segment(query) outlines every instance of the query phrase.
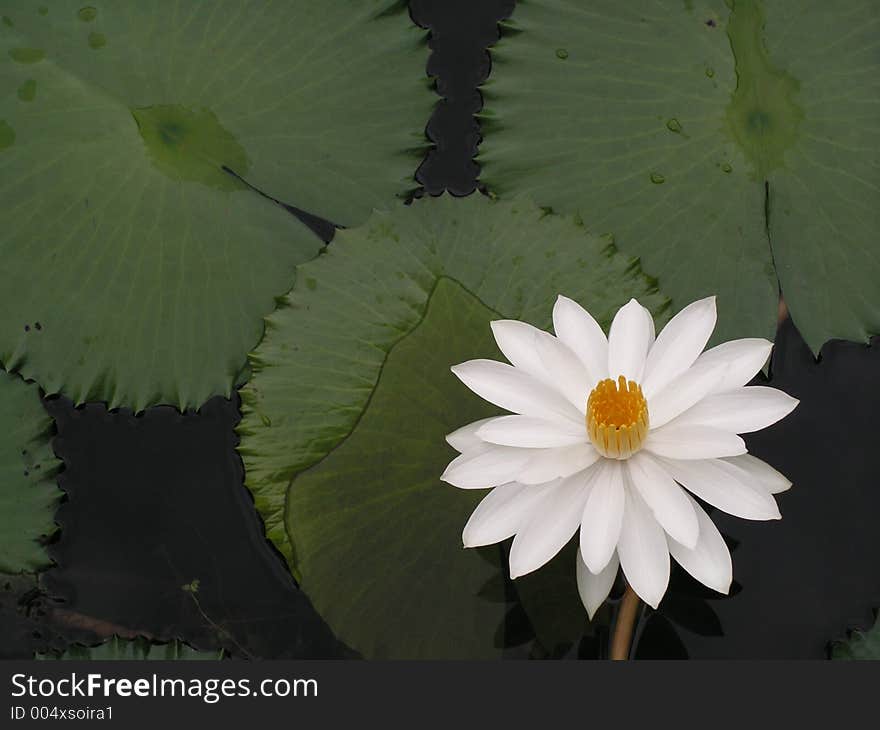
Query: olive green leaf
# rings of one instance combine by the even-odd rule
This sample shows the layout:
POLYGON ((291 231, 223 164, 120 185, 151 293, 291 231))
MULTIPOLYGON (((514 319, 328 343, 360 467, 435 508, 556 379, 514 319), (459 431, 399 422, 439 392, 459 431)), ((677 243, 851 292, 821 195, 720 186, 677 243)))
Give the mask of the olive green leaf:
POLYGON ((458 490, 438 480, 454 453, 443 437, 463 424, 498 412, 464 388, 448 369, 457 362, 482 357, 501 359, 490 334, 490 320, 514 317, 548 329, 557 293, 577 299, 607 325, 617 307, 634 295, 654 312, 664 312, 665 301, 634 260, 619 254, 609 239, 588 235, 576 220, 550 214, 525 201, 495 202, 476 194, 467 198, 426 198, 390 212, 376 213, 365 226, 340 232, 325 254, 300 267, 296 287, 267 321, 266 335, 250 360, 255 375, 242 392, 243 420, 239 427, 246 478, 269 535, 289 561, 315 605, 343 641, 368 657, 484 657, 498 655, 493 638, 507 607, 480 594, 502 571, 498 549, 462 550, 460 533, 469 515, 484 493, 458 490))
POLYGON ((386 0, 322 3, 302 0, 171 2, 57 0, 41 15, 28 0, 5 1, 0 36, 0 252, 4 284, 0 292, 0 364, 38 382, 48 393, 63 392, 76 401, 103 400, 140 409, 157 402, 196 407, 213 394, 228 394, 261 332, 261 318, 273 309, 275 298, 291 288, 296 265, 314 256, 323 244, 307 227, 267 196, 342 225, 353 225, 412 189, 433 96, 427 87, 425 32, 412 24, 403 5, 386 0))
POLYGON ((54 478, 61 465, 52 452, 50 444, 52 422, 41 403, 37 385, 24 383, 19 377, 0 371, 0 573, 18 573, 24 571, 34 571, 49 565, 49 558, 41 542, 55 531, 54 515, 56 503, 61 495, 54 478))
POLYGON ((47 660, 57 659, 64 660, 212 660, 223 659, 224 651, 200 652, 177 639, 165 644, 156 644, 142 637, 126 639, 115 636, 96 646, 72 645, 61 654, 47 654, 37 655, 36 659, 47 660))
POLYGON ((875 622, 874 626, 865 632, 857 630, 852 632, 847 640, 833 642, 831 648, 831 658, 837 660, 880 660, 880 623, 875 622))
POLYGON ((832 336, 861 340, 880 331, 880 256, 876 253, 880 186, 876 151, 880 129, 880 58, 876 42, 880 8, 859 2, 762 3, 758 0, 690 0, 678 3, 551 0, 526 0, 518 5, 493 53, 493 73, 485 88, 484 134, 480 157, 484 182, 500 196, 526 192, 539 203, 563 212, 578 211, 591 231, 612 231, 622 251, 640 256, 645 270, 657 277, 676 309, 701 296, 717 293, 721 315, 714 339, 774 334, 778 284, 802 334, 815 352, 832 336))

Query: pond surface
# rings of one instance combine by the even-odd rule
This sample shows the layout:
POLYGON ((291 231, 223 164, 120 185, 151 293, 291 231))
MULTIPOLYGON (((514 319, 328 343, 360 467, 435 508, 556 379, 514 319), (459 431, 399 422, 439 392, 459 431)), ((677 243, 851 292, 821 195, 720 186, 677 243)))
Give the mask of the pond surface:
MULTIPOLYGON (((269 545, 244 483, 234 428, 239 419, 239 401, 213 398, 196 414, 157 406, 136 417, 127 411, 109 412, 99 403, 76 408, 63 397, 44 402, 59 429, 54 448, 67 465, 59 480, 67 495, 56 516, 62 530, 49 551, 57 565, 43 574, 39 588, 31 580, 13 579, 0 589, 0 657, 23 657, 78 641, 92 643, 114 633, 163 639, 182 638, 201 650, 222 647, 235 657, 305 658, 353 656, 334 636, 291 577, 280 555, 269 545), (197 592, 183 590, 197 580, 197 592)), ((875 563, 880 552, 878 468, 865 457, 878 447, 877 414, 880 410, 880 348, 845 342, 828 342, 817 362, 787 318, 780 326, 770 372, 770 383, 802 400, 799 408, 780 424, 747 438, 749 450, 789 476, 795 486, 779 498, 782 522, 753 523, 714 512, 713 517, 733 548, 735 586, 730 597, 718 597, 677 570, 664 603, 640 623, 635 652, 640 658, 826 658, 830 641, 873 623, 873 609, 880 605, 880 576, 875 563)), ((479 127, 473 116, 483 103, 477 88, 491 70, 486 47, 499 37, 496 22, 511 13, 513 2, 413 1, 412 18, 432 30, 428 67, 442 96, 426 129, 436 145, 417 171, 423 194, 469 194, 477 188, 479 127)), ((529 656, 531 635, 523 611, 513 604, 505 626, 498 629, 509 658, 529 656)), ((566 656, 596 657, 606 653, 603 635, 585 639, 566 656)), ((326 239, 333 233, 329 224, 309 220, 326 239)))

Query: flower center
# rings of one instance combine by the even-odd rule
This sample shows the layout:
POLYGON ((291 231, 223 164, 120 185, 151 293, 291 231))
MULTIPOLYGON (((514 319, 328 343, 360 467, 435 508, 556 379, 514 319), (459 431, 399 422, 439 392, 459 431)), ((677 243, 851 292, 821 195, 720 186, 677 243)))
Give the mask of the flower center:
POLYGON ((610 378, 600 381, 590 393, 588 399, 586 417, 587 430, 593 446, 606 458, 625 459, 640 449, 648 433, 648 412, 647 403, 640 386, 634 381, 627 381, 622 374, 616 382, 610 378))

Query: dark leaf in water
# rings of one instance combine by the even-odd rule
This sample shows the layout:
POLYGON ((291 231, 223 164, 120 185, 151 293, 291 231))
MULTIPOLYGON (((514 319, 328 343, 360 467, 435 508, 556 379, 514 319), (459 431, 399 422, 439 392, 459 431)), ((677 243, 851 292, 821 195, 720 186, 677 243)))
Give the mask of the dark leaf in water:
POLYGON ((874 626, 866 631, 853 630, 846 640, 832 642, 831 653, 831 658, 838 660, 880 660, 880 622, 875 622, 874 626))
POLYGON ((662 614, 653 612, 643 619, 644 623, 639 629, 635 638, 634 659, 688 659, 688 652, 679 635, 673 626, 662 614))
POLYGON ((712 607, 707 601, 681 598, 677 596, 667 594, 660 607, 660 612, 668 619, 682 628, 703 636, 723 636, 723 630, 719 619, 712 607))

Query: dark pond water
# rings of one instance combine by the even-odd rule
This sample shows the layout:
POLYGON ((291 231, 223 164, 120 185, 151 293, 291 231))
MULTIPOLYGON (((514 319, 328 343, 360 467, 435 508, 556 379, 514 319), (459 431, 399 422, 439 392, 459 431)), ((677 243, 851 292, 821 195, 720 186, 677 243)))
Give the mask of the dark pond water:
MULTIPOLYGON (((350 657, 316 613, 267 541, 242 479, 242 464, 235 451, 238 402, 214 398, 196 415, 158 406, 137 417, 126 411, 110 413, 97 404, 78 409, 65 399, 47 400, 46 407, 59 428, 54 448, 67 465, 60 482, 67 495, 57 515, 62 531, 50 551, 58 565, 42 575, 41 585, 19 578, 0 586, 0 657, 23 657, 77 641, 92 642, 111 633, 139 633, 162 639, 182 637, 198 648, 223 647, 237 657, 350 657), (196 598, 181 586, 199 580, 196 598)), ((796 485, 779 499, 783 521, 755 524, 716 513, 715 520, 734 548, 735 591, 721 598, 677 571, 660 610, 645 617, 638 628, 636 654, 640 658, 824 658, 831 639, 842 637, 848 628, 869 626, 880 599, 880 534, 875 527, 880 508, 878 468, 866 458, 878 445, 880 402, 880 348, 840 342, 828 343, 817 363, 789 320, 780 327, 770 375, 771 384, 801 399, 801 406, 785 421, 748 439, 750 450, 787 474, 796 485)), ((428 69, 443 96, 426 128, 435 145, 417 172, 425 193, 468 194, 477 187, 478 166, 473 160, 480 137, 473 115, 482 105, 476 87, 490 72, 486 47, 498 37, 496 22, 512 11, 511 1, 413 0, 413 19, 432 31, 428 69)), ((509 659, 529 656, 531 633, 525 614, 515 603, 499 633, 509 659)), ((605 654, 605 636, 586 638, 566 656, 589 658, 605 654)), ((324 223, 311 221, 326 239, 333 230, 324 223)))
MULTIPOLYGON (((799 406, 789 418, 746 439, 750 451, 784 472, 795 485, 778 499, 783 520, 770 523, 755 523, 716 513, 715 518, 721 532, 738 542, 733 553, 735 579, 742 587, 734 598, 705 601, 718 617, 723 636, 682 629, 677 633, 689 656, 699 658, 825 658, 829 640, 843 637, 848 628, 872 626, 874 609, 880 605, 880 574, 875 563, 880 552, 880 532, 875 519, 880 510, 880 490, 876 462, 868 459, 878 447, 880 398, 880 339, 874 338, 873 347, 838 341, 826 344, 817 363, 789 319, 779 329, 772 361, 771 384, 802 400, 799 406)), ((674 621, 676 617, 662 606, 664 617, 674 621)))
POLYGON ((43 581, 50 594, 60 600, 51 604, 55 625, 69 626, 69 636, 83 640, 117 628, 165 640, 182 636, 199 649, 223 646, 234 655, 279 658, 343 655, 343 649, 297 587, 280 559, 269 547, 248 491, 243 486, 243 472, 233 429, 238 420, 238 402, 214 397, 196 415, 165 407, 152 408, 139 418, 126 411, 108 412, 102 404, 76 409, 65 399, 49 400, 46 405, 59 427, 54 449, 67 465, 59 481, 68 498, 58 511, 60 538, 50 551, 58 566, 45 574, 43 581), (181 588, 195 579, 200 583, 196 595, 181 588))
POLYGON ((471 0, 411 0, 411 15, 418 24, 431 30, 429 46, 432 52, 427 65, 427 73, 436 78, 436 91, 442 96, 427 126, 427 134, 437 147, 429 151, 417 174, 417 179, 427 193, 437 196, 446 190, 455 195, 467 195, 476 188, 479 167, 474 160, 481 137, 479 125, 473 115, 482 109, 482 98, 477 88, 489 75, 491 63, 487 48, 498 39, 497 22, 511 14, 514 6, 513 0, 484 0, 478 3, 471 0))

